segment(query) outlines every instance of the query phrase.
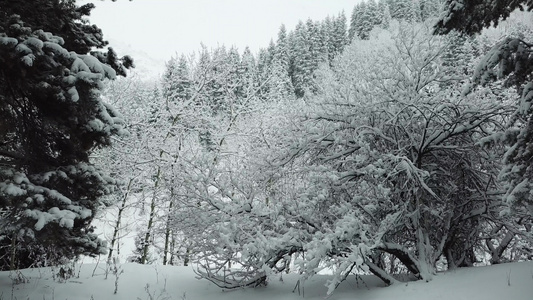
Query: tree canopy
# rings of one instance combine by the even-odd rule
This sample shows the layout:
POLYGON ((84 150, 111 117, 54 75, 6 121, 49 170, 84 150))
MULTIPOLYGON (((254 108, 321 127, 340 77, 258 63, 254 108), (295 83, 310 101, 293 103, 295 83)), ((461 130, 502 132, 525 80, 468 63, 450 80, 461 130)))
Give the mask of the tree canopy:
POLYGON ((510 13, 516 9, 522 10, 526 9, 530 11, 533 10, 533 0, 446 0, 446 12, 443 18, 438 21, 436 28, 436 33, 447 33, 453 30, 464 32, 468 34, 479 33, 483 28, 487 28, 493 25, 497 26, 500 20, 504 20, 509 17, 510 13))

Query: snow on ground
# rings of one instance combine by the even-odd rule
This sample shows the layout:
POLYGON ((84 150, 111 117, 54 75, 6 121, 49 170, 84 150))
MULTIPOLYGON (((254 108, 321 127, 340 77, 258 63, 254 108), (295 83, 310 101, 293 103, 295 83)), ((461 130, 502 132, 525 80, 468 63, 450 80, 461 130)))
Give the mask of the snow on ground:
MULTIPOLYGON (((273 275, 269 280, 269 286, 253 289, 249 288, 229 291, 224 291, 207 281, 196 279, 193 270, 189 267, 180 267, 153 265, 141 265, 129 263, 118 266, 118 293, 114 294, 116 278, 112 273, 105 280, 105 265, 84 264, 75 266, 74 277, 62 282, 52 275, 59 273, 59 268, 26 269, 20 272, 28 279, 27 283, 13 284, 13 278, 17 278, 15 272, 0 272, 0 300, 79 300, 97 300, 106 299, 127 300, 146 299, 153 300, 186 299, 190 300, 207 299, 227 300, 264 299, 325 299, 326 293, 325 283, 330 277, 326 275, 316 276, 305 283, 304 294, 292 293, 298 278, 296 274, 283 274, 283 281, 280 281, 280 275, 273 275)), ((329 299, 356 299, 363 300, 378 299, 413 300, 464 299, 473 300, 477 299, 490 300, 533 300, 533 262, 523 262, 465 269, 438 274, 431 282, 412 282, 386 287, 373 276, 365 276, 358 279, 354 276, 347 279, 329 299)))

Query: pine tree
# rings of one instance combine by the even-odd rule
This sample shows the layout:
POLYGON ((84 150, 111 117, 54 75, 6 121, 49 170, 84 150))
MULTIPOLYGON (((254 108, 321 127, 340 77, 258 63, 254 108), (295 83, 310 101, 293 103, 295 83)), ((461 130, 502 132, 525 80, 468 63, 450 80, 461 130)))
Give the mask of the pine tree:
POLYGON ((105 252, 104 244, 93 232, 91 221, 102 204, 101 197, 113 191, 113 180, 94 167, 88 155, 96 148, 110 145, 112 136, 123 132, 119 114, 110 106, 103 102, 100 96, 104 79, 114 79, 116 74, 125 75, 126 69, 133 64, 129 57, 119 59, 111 48, 107 52, 89 51, 107 45, 99 28, 88 24, 85 18, 95 6, 91 4, 78 7, 74 0, 40 0, 31 2, 23 1, 0 1, 0 8, 0 121, 0 202, 0 209, 6 212, 0 223, 0 257, 4 257, 5 251, 9 251, 9 261, 0 261, 0 269, 27 267, 35 263, 37 255, 45 256, 50 264, 64 258, 74 258, 81 254, 93 255, 105 252))
MULTIPOLYGON (((474 85, 486 84, 498 78, 503 79, 506 86, 513 86, 517 89, 519 98, 514 115, 508 122, 506 131, 498 133, 489 142, 503 142, 510 146, 503 158, 504 166, 500 172, 499 179, 506 183, 506 192, 503 198, 504 202, 514 211, 514 215, 520 217, 533 215, 533 198, 530 192, 533 188, 533 168, 531 164, 533 144, 531 142, 533 138, 533 59, 531 55, 533 48, 531 44, 519 38, 509 37, 494 46, 481 60, 473 76, 474 85)), ((469 34, 479 33, 484 27, 497 26, 500 20, 507 18, 513 10, 517 8, 533 10, 533 2, 524 0, 520 1, 487 0, 477 1, 455 1, 447 0, 446 5, 446 12, 435 28, 435 33, 446 34, 454 30, 469 34)))
POLYGON ((427 19, 431 17, 436 17, 440 14, 441 6, 441 0, 420 0, 420 16, 422 21, 427 19))
POLYGON ((351 21, 351 28, 350 28, 352 35, 352 39, 356 37, 361 38, 367 30, 370 23, 367 19, 367 6, 366 2, 360 2, 353 11, 351 21))
POLYGON ((260 83, 258 77, 259 75, 257 67, 256 60, 249 47, 246 47, 243 52, 241 60, 241 65, 244 70, 242 76, 243 80, 243 84, 246 90, 248 95, 252 93, 257 95, 260 83))
POLYGON ((223 68, 226 69, 224 78, 225 84, 228 88, 228 92, 230 93, 228 101, 231 101, 230 106, 240 103, 243 98, 246 98, 246 94, 244 89, 243 82, 241 77, 244 70, 241 65, 241 58, 237 48, 235 47, 231 47, 223 64, 223 68))
POLYGON ((409 12, 409 16, 408 14, 407 20, 411 22, 419 22, 421 19, 421 13, 420 4, 418 0, 412 0, 410 3, 409 12))
POLYGON ((188 100, 192 95, 191 76, 189 68, 187 59, 184 54, 177 59, 174 57, 167 62, 165 71, 163 75, 163 96, 168 99, 174 101, 178 101, 182 102, 188 100))
POLYGON ((445 9, 446 11, 444 17, 440 19, 436 27, 436 32, 445 34, 453 30, 458 30, 467 34, 472 34, 480 32, 483 28, 487 28, 491 26, 498 26, 500 20, 504 20, 509 16, 511 12, 518 8, 522 10, 526 9, 529 11, 533 10, 533 2, 529 0, 505 1, 507 0, 487 0, 471 1, 461 0, 457 1, 451 0, 446 0, 445 9))
POLYGON ((278 34, 273 60, 277 62, 288 72, 289 65, 290 61, 289 50, 288 40, 286 28, 283 23, 280 27, 278 34))
POLYGON ((327 57, 327 50, 324 41, 325 39, 320 30, 320 24, 310 19, 307 19, 305 27, 306 25, 308 36, 308 43, 310 58, 307 62, 311 73, 315 71, 320 63, 320 62, 325 61, 327 57))
POLYGON ((379 7, 375 0, 368 0, 367 3, 367 13, 369 20, 369 22, 373 25, 371 26, 375 25, 380 24, 381 18, 380 14, 379 7))
MULTIPOLYGON (((446 36, 447 45, 442 56, 443 63, 442 64, 444 68, 443 72, 455 80, 463 78, 464 79, 471 76, 474 68, 473 64, 475 51, 474 51, 472 43, 474 42, 472 38, 466 35, 456 32, 452 32, 446 36)), ((443 84, 447 84, 445 81, 443 84)))
POLYGON ((272 39, 269 44, 268 48, 264 49, 260 49, 259 52, 257 64, 258 80, 262 87, 259 89, 259 93, 265 101, 268 97, 269 91, 267 85, 261 84, 268 81, 271 76, 272 64, 274 58, 276 45, 272 39))
POLYGON ((333 23, 332 42, 333 46, 334 56, 336 56, 341 53, 342 53, 345 47, 348 43, 347 28, 347 22, 346 17, 344 11, 337 16, 337 17, 333 19, 333 23))
POLYGON ((360 18, 360 22, 359 26, 358 33, 359 38, 364 39, 369 39, 370 33, 374 27, 374 25, 379 23, 378 18, 377 12, 378 8, 374 0, 369 0, 366 4, 360 18))
POLYGON ((392 18, 400 20, 409 20, 412 16, 412 9, 413 5, 412 4, 412 0, 388 0, 388 3, 391 15, 392 18))
POLYGON ((268 92, 269 90, 268 99, 271 101, 278 101, 282 99, 287 99, 293 95, 294 91, 291 80, 289 76, 290 59, 289 52, 289 46, 287 34, 285 26, 282 25, 279 31, 274 55, 271 68, 271 76, 268 80, 268 92))
POLYGON ((298 98, 303 97, 307 91, 311 91, 313 84, 313 73, 317 68, 319 63, 327 60, 327 49, 324 47, 323 40, 320 35, 320 24, 308 19, 305 24, 301 20, 297 25, 293 34, 290 40, 290 49, 291 63, 289 72, 293 86, 294 86, 295 94, 298 98))
POLYGON ((324 42, 325 48, 327 52, 328 60, 331 64, 336 54, 336 48, 334 36, 334 19, 329 16, 327 16, 322 22, 320 28, 321 34, 324 38, 324 42))
POLYGON ((312 64, 311 60, 312 60, 309 42, 310 39, 308 29, 302 21, 299 21, 295 29, 291 39, 290 50, 291 60, 290 75, 295 91, 296 97, 303 97, 304 94, 311 77, 312 72, 311 68, 312 64))
POLYGON ((378 11, 380 11, 380 17, 381 17, 379 25, 383 28, 385 29, 389 28, 391 17, 390 10, 388 4, 384 1, 380 1, 378 4, 378 11))
MULTIPOLYGON (((257 61, 257 78, 259 83, 267 81, 269 79, 270 75, 271 66, 268 63, 268 53, 266 49, 262 47, 259 51, 257 61)), ((268 92, 269 94, 268 88, 266 85, 262 85, 261 87, 260 85, 258 92, 261 98, 261 99, 266 100, 267 98, 268 92)))
POLYGON ((350 23, 348 34, 348 38, 351 42, 357 35, 359 23, 359 19, 361 15, 361 13, 363 9, 364 2, 361 2, 354 6, 354 7, 351 14, 350 23))

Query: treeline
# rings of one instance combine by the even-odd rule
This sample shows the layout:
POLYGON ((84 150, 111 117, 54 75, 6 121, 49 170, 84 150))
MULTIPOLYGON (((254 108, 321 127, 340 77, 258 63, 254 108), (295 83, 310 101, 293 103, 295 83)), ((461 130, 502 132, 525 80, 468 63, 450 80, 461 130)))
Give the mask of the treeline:
MULTIPOLYGON (((387 28, 392 19, 397 21, 420 22, 437 15, 442 7, 442 1, 436 0, 413 1, 409 0, 383 1, 377 3, 373 1, 361 2, 354 7, 349 24, 344 13, 318 21, 309 20, 298 22, 294 30, 288 31, 284 25, 281 26, 276 39, 271 41, 268 47, 261 49, 255 58, 247 47, 240 56, 238 49, 221 46, 215 49, 207 49, 204 45, 196 57, 189 57, 184 54, 169 61, 164 75, 165 81, 172 81, 174 86, 166 88, 178 90, 178 94, 190 87, 196 73, 207 65, 212 65, 209 76, 213 79, 208 89, 215 90, 222 84, 216 82, 216 78, 246 77, 247 88, 255 87, 257 96, 263 99, 283 99, 287 97, 301 98, 307 93, 316 91, 314 73, 323 62, 332 64, 335 57, 342 53, 345 47, 355 39, 368 39, 373 28, 387 28), (176 82, 181 82, 182 86, 176 85, 176 82), (220 76, 223 72, 229 74, 220 76)), ((242 95, 243 86, 234 88, 240 90, 242 95)), ((217 95, 213 95, 213 100, 217 102, 217 95)), ((181 97, 186 95, 176 95, 181 97)))

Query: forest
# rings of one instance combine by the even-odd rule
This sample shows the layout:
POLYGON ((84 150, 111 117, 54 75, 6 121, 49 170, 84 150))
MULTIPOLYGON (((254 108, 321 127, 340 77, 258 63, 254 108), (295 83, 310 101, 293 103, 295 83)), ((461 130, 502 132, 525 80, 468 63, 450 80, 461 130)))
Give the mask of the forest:
POLYGON ((95 5, 77 5, 75 0, 38 0, 38 8, 29 10, 27 2, 0 1, 0 271, 64 264, 84 256, 100 256, 112 269, 124 235, 135 233, 135 248, 130 263, 192 266, 197 275, 226 290, 267 285, 270 274, 298 273, 303 282, 324 271, 334 274, 328 284, 328 296, 351 274, 373 274, 389 286, 408 280, 430 281, 439 271, 533 260, 533 31, 533 1, 479 0, 371 0, 358 2, 347 16, 343 13, 320 20, 301 20, 294 29, 280 24, 278 36, 257 53, 224 45, 170 57, 160 80, 143 80, 131 72, 135 58, 118 56, 103 38, 102 31, 84 19, 95 5), (108 225, 114 230, 109 236, 98 236, 93 222, 106 212, 108 225))

